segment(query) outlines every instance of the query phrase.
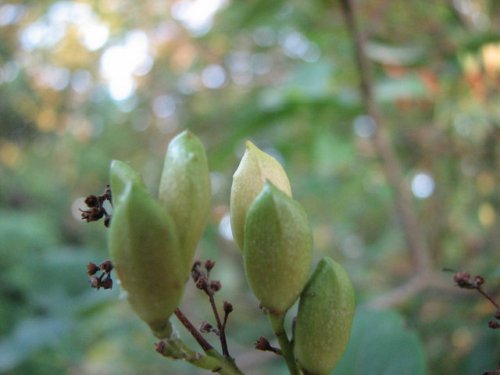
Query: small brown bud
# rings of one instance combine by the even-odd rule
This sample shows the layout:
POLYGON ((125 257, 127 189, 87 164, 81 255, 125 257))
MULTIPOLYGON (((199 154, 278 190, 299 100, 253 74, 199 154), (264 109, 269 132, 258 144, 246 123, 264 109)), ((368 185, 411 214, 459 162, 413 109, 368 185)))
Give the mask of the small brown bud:
POLYGON ((482 276, 478 275, 474 277, 474 279, 473 284, 477 287, 478 287, 484 284, 485 280, 482 276))
POLYGON ((109 274, 112 270, 113 269, 113 265, 111 261, 109 260, 107 260, 102 263, 101 263, 99 267, 104 271, 104 272, 109 274))
POLYGON ((97 221, 102 218, 104 214, 102 210, 94 207, 88 210, 80 210, 81 212, 81 219, 86 221, 87 222, 97 221))
POLYGON ((198 279, 203 276, 204 273, 200 271, 201 263, 202 262, 198 260, 194 262, 191 271, 191 275, 194 282, 197 283, 198 279))
POLYGON ((212 331, 213 330, 213 326, 210 323, 203 321, 200 327, 200 332, 204 333, 208 333, 212 331))
POLYGON ((89 278, 90 284, 92 288, 100 289, 100 283, 101 285, 99 278, 93 276, 89 278))
POLYGON ((87 266, 87 273, 90 277, 91 276, 97 273, 100 269, 95 263, 89 262, 87 266))
POLYGON ((196 281, 196 287, 201 290, 206 290, 208 285, 208 281, 206 277, 199 277, 196 281))
POLYGON ((470 274, 467 272, 458 272, 456 273, 455 273, 453 278, 457 285, 462 288, 470 289, 474 289, 474 287, 471 282, 470 278, 471 278, 470 274))
POLYGON ((282 351, 280 349, 273 347, 265 337, 261 336, 255 343, 255 347, 257 350, 268 351, 272 352, 278 355, 282 355, 282 351))
POLYGON ((215 261, 211 260, 206 260, 205 263, 205 269, 209 272, 215 265, 215 261))
POLYGON ((164 341, 160 341, 155 344, 155 349, 158 353, 163 354, 165 354, 166 350, 167 347, 165 342, 164 341))
POLYGON ((271 346, 269 342, 266 337, 260 336, 255 343, 254 347, 258 350, 267 351, 271 350, 271 346))
POLYGON ((210 289, 214 292, 216 292, 220 290, 222 286, 220 281, 218 280, 214 280, 210 282, 210 289))
POLYGON ((109 277, 106 278, 100 282, 100 286, 104 289, 112 289, 113 285, 113 280, 109 277))
POLYGON ((85 202, 86 205, 91 208, 100 206, 99 205, 99 199, 94 195, 90 195, 86 197, 84 202, 85 202))
POLYGON ((500 323, 498 321, 492 320, 488 322, 488 324, 489 328, 494 329, 500 329, 500 323))
POLYGON ((226 301, 224 301, 223 307, 224 311, 226 314, 226 315, 230 314, 233 310, 233 305, 230 303, 226 301))

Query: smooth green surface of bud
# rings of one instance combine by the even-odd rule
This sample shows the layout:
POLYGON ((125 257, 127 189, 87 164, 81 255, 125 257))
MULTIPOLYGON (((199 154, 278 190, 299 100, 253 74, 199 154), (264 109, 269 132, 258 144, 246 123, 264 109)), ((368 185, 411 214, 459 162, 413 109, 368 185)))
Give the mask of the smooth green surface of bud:
POLYGON ((122 194, 125 188, 128 183, 142 184, 142 180, 139 174, 131 167, 127 163, 117 160, 112 160, 110 168, 110 175, 112 191, 113 199, 115 205, 119 203, 122 194))
POLYGON ((308 374, 323 375, 329 374, 341 357, 349 340, 355 308, 354 290, 348 275, 341 265, 326 256, 319 263, 301 295, 295 328, 294 341, 294 348, 295 356, 299 364, 308 374))
POLYGON ((173 219, 179 239, 179 243, 185 262, 185 269, 187 276, 191 269, 194 254, 199 240, 205 227, 210 208, 211 198, 211 184, 207 159, 204 147, 198 138, 189 131, 185 131, 173 139, 169 144, 166 154, 159 189, 159 200, 173 219))
MULTIPOLYGON (((168 319, 180 302, 183 293, 185 281, 184 263, 180 253, 178 239, 175 234, 173 222, 166 212, 149 194, 143 185, 134 180, 127 183, 122 190, 119 204, 115 208, 111 222, 109 240, 110 251, 112 260, 123 289, 127 292, 128 301, 133 309, 142 320, 146 322, 158 337, 167 337, 170 333, 170 325, 168 319)), ((117 185, 112 183, 112 189, 116 189, 117 185)))
POLYGON ((245 222, 248 209, 256 197, 261 191, 266 181, 270 182, 290 196, 292 195, 289 180, 283 168, 276 159, 262 151, 249 141, 247 141, 245 154, 243 156, 238 167, 233 176, 230 201, 231 224, 233 236, 241 250, 244 246, 244 240, 245 222))
POLYGON ((249 208, 245 224, 245 246, 243 251, 245 271, 251 288, 263 306, 275 314, 281 314, 287 311, 299 296, 306 282, 311 263, 312 251, 312 236, 306 214, 299 203, 271 184, 267 182, 262 191, 257 197, 249 208))

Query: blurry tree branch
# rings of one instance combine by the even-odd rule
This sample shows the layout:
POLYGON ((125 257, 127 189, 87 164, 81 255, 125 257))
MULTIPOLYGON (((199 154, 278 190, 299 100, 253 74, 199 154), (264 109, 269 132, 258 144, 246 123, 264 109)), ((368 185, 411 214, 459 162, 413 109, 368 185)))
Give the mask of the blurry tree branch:
POLYGON ((353 46, 360 77, 360 90, 363 104, 368 115, 372 118, 376 125, 375 133, 372 138, 373 145, 381 161, 387 179, 394 192, 396 208, 399 220, 403 229, 405 238, 415 266, 415 276, 406 284, 389 294, 393 297, 381 296, 385 306, 398 304, 403 302, 423 289, 427 284, 426 279, 430 278, 431 270, 431 260, 428 247, 414 211, 408 186, 405 184, 401 167, 395 152, 390 142, 388 132, 384 125, 382 117, 375 101, 373 78, 370 64, 365 53, 365 40, 358 26, 356 7, 353 0, 341 0, 342 7, 348 30, 353 40, 353 46))

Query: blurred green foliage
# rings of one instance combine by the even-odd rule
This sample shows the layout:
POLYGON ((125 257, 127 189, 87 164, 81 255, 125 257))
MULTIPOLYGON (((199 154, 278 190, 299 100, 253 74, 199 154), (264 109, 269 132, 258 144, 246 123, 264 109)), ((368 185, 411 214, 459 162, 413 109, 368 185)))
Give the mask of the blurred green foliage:
MULTIPOLYGON (((223 281, 221 296, 235 306, 228 329, 233 356, 249 374, 285 374, 286 368, 270 354, 253 350, 254 340, 270 332, 242 276, 241 256, 226 236, 230 181, 247 138, 282 161, 290 177, 295 197, 306 207, 313 228, 316 254, 328 254, 347 267, 356 288, 360 306, 400 285, 412 275, 413 265, 393 208, 393 196, 368 137, 371 128, 361 106, 352 46, 338 3, 321 1, 140 1, 77 1, 9 1, 0 3, 0 301, 0 372, 8 374, 132 374, 191 373, 188 365, 166 361, 154 352, 152 336, 119 296, 119 289, 97 292, 89 288, 84 266, 89 262, 106 260, 106 228, 78 220, 83 196, 100 193, 108 182, 109 160, 123 159, 142 172, 146 183, 155 194, 165 150, 170 138, 187 127, 197 134, 207 147, 214 188, 212 215, 197 255, 218 260, 214 275, 223 281)), ((500 2, 484 0, 434 1, 359 1, 360 21, 367 38, 367 53, 375 67, 376 95, 409 187, 413 188, 415 209, 432 253, 436 273, 445 266, 484 275, 487 288, 500 297, 500 190, 500 2)), ((493 308, 478 295, 429 289, 391 312, 359 312, 349 350, 336 374, 476 374, 496 368, 500 350, 498 333, 486 328, 493 308)), ((183 307, 195 323, 210 319, 206 301, 190 286, 183 307)))

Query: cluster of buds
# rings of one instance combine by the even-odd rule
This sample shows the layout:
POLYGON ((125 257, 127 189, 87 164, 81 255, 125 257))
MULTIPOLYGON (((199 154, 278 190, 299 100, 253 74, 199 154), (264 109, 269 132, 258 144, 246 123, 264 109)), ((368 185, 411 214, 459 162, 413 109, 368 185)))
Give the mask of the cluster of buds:
MULTIPOLYGON (((161 341, 156 350, 165 355, 195 363, 203 359, 198 354, 184 358, 185 348, 178 342, 172 341, 172 329, 169 318, 173 313, 189 331, 207 354, 214 348, 203 338, 202 333, 215 333, 220 339, 223 357, 216 357, 216 365, 205 365, 216 373, 226 365, 234 369, 234 363, 229 354, 225 334, 228 317, 234 308, 227 300, 223 304, 223 314, 219 312, 213 296, 222 288, 220 281, 209 278, 215 262, 211 260, 193 262, 194 253, 205 226, 210 207, 211 192, 207 158, 201 142, 192 133, 184 132, 174 138, 168 147, 159 186, 158 199, 153 198, 139 176, 128 164, 116 160, 111 163, 111 185, 102 196, 89 196, 85 201, 89 209, 82 212, 82 219, 93 222, 105 217, 105 224, 110 227, 109 245, 112 262, 105 262, 101 265, 89 264, 88 271, 92 287, 107 289, 112 287, 111 270, 115 269, 131 307, 161 341), (214 325, 204 321, 197 330, 178 308, 190 275, 198 289, 207 295, 216 321, 214 325), (111 202, 111 188, 113 192, 113 221, 104 207, 105 200, 111 202), (220 358, 228 360, 221 364, 220 358)), ((292 373, 325 375, 330 373, 346 348, 350 335, 355 306, 354 291, 348 275, 340 265, 328 257, 322 259, 311 276, 312 252, 312 233, 304 208, 293 197, 287 174, 276 159, 247 142, 246 151, 233 177, 230 202, 232 232, 243 256, 244 269, 250 287, 269 317, 281 348, 275 348, 262 336, 257 342, 255 348, 273 352, 284 357, 292 373), (299 305, 293 337, 289 340, 283 325, 287 312, 298 300, 299 305)))
POLYGON ((98 266, 94 263, 90 262, 87 266, 87 273, 91 287, 99 290, 100 288, 105 289, 112 289, 113 285, 113 281, 111 277, 111 272, 113 269, 113 265, 110 260, 106 260, 98 266))
MULTIPOLYGON (((180 303, 193 259, 195 249, 204 228, 209 211, 211 196, 208 164, 204 148, 199 139, 189 132, 183 132, 173 139, 167 149, 159 187, 159 199, 154 199, 138 174, 126 163, 114 159, 110 169, 111 184, 101 196, 88 196, 85 201, 89 209, 82 210, 82 219, 88 222, 98 220, 104 217, 106 226, 110 226, 109 239, 109 247, 112 261, 122 287, 127 293, 129 303, 138 316, 149 325, 155 335, 160 338, 168 337, 171 333, 169 318, 180 303), (105 200, 113 204, 113 221, 104 206, 105 200)), ((113 285, 109 274, 101 266, 89 265, 89 272, 94 272, 91 276, 92 287, 107 289, 113 285), (102 269, 103 273, 98 276, 94 274, 102 269)))
POLYGON ((104 218, 104 225, 108 228, 110 224, 111 216, 104 207, 104 204, 107 200, 112 206, 112 196, 111 189, 109 185, 107 185, 103 194, 98 196, 94 195, 90 195, 86 197, 84 201, 88 208, 87 210, 81 210, 81 219, 87 222, 99 221, 100 219, 104 218))
POLYGON ((262 151, 250 142, 246 143, 246 151, 233 177, 231 192, 231 223, 236 242, 242 251, 246 275, 250 286, 263 308, 276 314, 284 314, 296 301, 307 281, 312 259, 312 236, 306 213, 302 207, 292 196, 289 180, 284 170, 277 160, 262 151))
POLYGON ((479 275, 474 276, 476 277, 471 277, 471 275, 467 272, 456 272, 453 277, 453 279, 457 285, 461 288, 468 289, 478 289, 483 285, 485 281, 483 277, 479 275))
POLYGON ((183 132, 173 139, 167 149, 159 187, 159 200, 154 199, 144 185, 139 175, 128 165, 119 161, 113 161, 111 165, 111 186, 115 196, 113 220, 110 227, 109 246, 112 259, 123 288, 127 291, 128 301, 139 317, 149 325, 157 337, 162 338, 169 336, 171 332, 169 318, 181 301, 193 258, 196 245, 200 238, 208 216, 211 196, 208 164, 204 148, 199 139, 189 132, 183 132))
POLYGON ((204 292, 208 296, 212 309, 217 324, 217 328, 207 322, 202 322, 200 329, 200 333, 214 333, 220 338, 223 354, 227 357, 229 357, 229 353, 225 335, 225 330, 228 318, 233 309, 232 304, 224 300, 223 309, 224 314, 222 319, 215 303, 214 295, 221 289, 222 285, 219 280, 211 280, 210 275, 211 270, 214 268, 215 264, 214 260, 206 260, 205 262, 197 261, 194 262, 191 270, 191 275, 196 287, 204 292))
MULTIPOLYGON (((354 290, 347 274, 339 264, 327 257, 320 261, 313 275, 309 277, 312 259, 312 235, 306 213, 300 204, 293 198, 288 178, 283 168, 274 158, 260 150, 250 142, 246 142, 246 151, 233 177, 231 193, 231 224, 234 237, 242 252, 247 281, 262 307, 273 318, 283 319, 290 307, 299 299, 299 307, 293 337, 286 346, 293 346, 292 353, 283 353, 283 357, 295 357, 287 363, 293 368, 296 361, 304 373, 328 375, 338 362, 348 343, 355 309, 354 290)), ((272 347, 265 338, 260 338, 255 345, 259 349, 281 354, 281 350, 272 347)))
POLYGON ((205 292, 209 296, 213 295, 220 290, 222 286, 220 280, 210 280, 210 272, 213 268, 215 266, 215 262, 212 260, 207 260, 203 263, 203 267, 201 261, 197 260, 193 264, 191 272, 191 276, 197 288, 205 292))
MULTIPOLYGON (((456 272, 452 271, 454 272, 453 279, 457 286, 464 289, 475 290, 477 291, 484 297, 494 306, 496 310, 494 315, 494 319, 491 319, 488 323, 488 327, 492 329, 500 329, 500 304, 495 301, 483 288, 485 281, 484 277, 480 275, 477 275, 473 277, 467 272, 456 272)), ((450 271, 452 270, 446 269, 444 271, 450 271)))

